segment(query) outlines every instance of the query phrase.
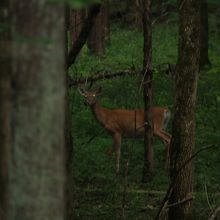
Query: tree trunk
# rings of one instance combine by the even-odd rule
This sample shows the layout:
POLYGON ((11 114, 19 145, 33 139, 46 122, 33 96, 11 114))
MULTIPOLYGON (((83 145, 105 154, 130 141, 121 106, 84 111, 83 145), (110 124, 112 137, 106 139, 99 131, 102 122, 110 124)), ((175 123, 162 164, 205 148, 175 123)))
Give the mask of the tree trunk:
POLYGON ((200 18, 201 25, 200 32, 200 67, 202 67, 206 65, 209 65, 210 63, 208 55, 209 33, 208 17, 207 0, 201 0, 200 18))
POLYGON ((1 31, 0 36, 0 71, 1 69, 0 76, 0 220, 7 220, 8 208, 8 181, 9 169, 8 165, 9 161, 10 137, 10 122, 9 118, 10 114, 11 85, 11 70, 12 72, 11 63, 11 37, 10 18, 11 14, 9 9, 10 1, 6 0, 1 0, 0 5, 0 26, 5 28, 1 31))
POLYGON ((70 9, 69 23, 70 37, 70 41, 71 47, 75 43, 82 29, 83 22, 85 15, 85 11, 82 9, 70 9))
POLYGON ((133 10, 134 21, 134 25, 138 28, 142 28, 142 19, 141 17, 144 9, 143 6, 144 3, 142 2, 145 0, 134 0, 132 4, 133 4, 132 10, 133 10))
POLYGON ((149 175, 153 170, 153 152, 152 141, 153 133, 152 114, 152 110, 151 112, 152 106, 152 61, 152 37, 151 14, 151 0, 143 0, 142 5, 143 3, 143 10, 144 8, 142 20, 143 21, 144 41, 144 50, 143 73, 143 80, 144 78, 143 85, 144 104, 145 118, 145 124, 144 147, 145 151, 144 154, 144 159, 143 178, 143 182, 147 181, 147 178, 151 176, 149 175))
POLYGON ((12 140, 9 169, 10 173, 10 177, 9 220, 15 220, 64 219, 65 203, 64 189, 66 172, 65 163, 65 96, 66 92, 65 71, 64 32, 64 3, 51 3, 51 1, 39 0, 26 0, 18 1, 14 0, 12 6, 13 22, 13 45, 12 49, 13 55, 13 75, 12 110, 11 114, 12 140))
POLYGON ((162 14, 163 8, 163 0, 158 0, 157 5, 157 15, 159 18, 162 14))
POLYGON ((105 53, 106 41, 106 35, 108 32, 108 11, 106 5, 106 3, 104 3, 101 7, 101 9, 99 15, 96 17, 94 26, 92 28, 88 41, 88 47, 91 53, 99 56, 103 55, 105 53))
POLYGON ((95 20, 100 11, 101 4, 95 4, 94 5, 90 7, 88 11, 88 15, 83 24, 82 30, 81 31, 73 46, 72 47, 69 52, 67 62, 67 66, 68 68, 74 63, 76 58, 87 40, 87 39, 92 28, 95 22, 95 20))
MULTIPOLYGON (((195 106, 197 86, 197 80, 199 69, 199 13, 200 0, 187 0, 183 1, 179 0, 178 4, 180 19, 179 36, 179 42, 178 61, 176 70, 175 83, 174 113, 171 150, 171 162, 170 173, 171 181, 174 181, 171 195, 169 199, 169 204, 171 204, 182 201, 191 197, 193 189, 193 173, 194 167, 192 161, 189 163, 177 174, 178 169, 190 158, 194 150, 195 142, 195 106)), ((190 199, 188 201, 175 206, 172 206, 169 211, 169 219, 179 219, 177 220, 186 219, 192 219, 192 203, 190 199)))

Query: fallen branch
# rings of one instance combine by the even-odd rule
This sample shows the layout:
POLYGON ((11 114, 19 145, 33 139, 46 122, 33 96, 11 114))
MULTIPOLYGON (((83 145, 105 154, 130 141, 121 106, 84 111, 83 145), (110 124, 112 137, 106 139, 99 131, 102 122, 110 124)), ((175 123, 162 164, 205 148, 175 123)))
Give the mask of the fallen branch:
MULTIPOLYGON (((78 86, 76 85, 87 83, 91 83, 95 82, 99 80, 110 79, 117 77, 125 76, 128 75, 132 76, 140 74, 141 76, 141 70, 140 70, 132 68, 128 70, 122 70, 115 72, 114 73, 105 71, 100 73, 92 74, 91 76, 74 78, 75 79, 69 79, 69 87, 74 86, 78 86)), ((158 71, 161 73, 172 76, 173 72, 173 69, 172 69, 174 65, 172 65, 168 63, 164 63, 156 66, 155 67, 153 70, 154 71, 158 71), (164 68, 160 68, 166 65, 168 67, 164 68)), ((142 82, 142 85, 146 83, 150 83, 148 82, 142 82)))
POLYGON ((113 73, 106 72, 100 73, 99 74, 87 77, 81 77, 74 79, 70 79, 69 83, 69 87, 74 86, 76 86, 80 84, 87 83, 92 83, 99 80, 109 79, 121 76, 130 75, 136 75, 139 73, 135 70, 122 70, 124 71, 120 71, 113 73))

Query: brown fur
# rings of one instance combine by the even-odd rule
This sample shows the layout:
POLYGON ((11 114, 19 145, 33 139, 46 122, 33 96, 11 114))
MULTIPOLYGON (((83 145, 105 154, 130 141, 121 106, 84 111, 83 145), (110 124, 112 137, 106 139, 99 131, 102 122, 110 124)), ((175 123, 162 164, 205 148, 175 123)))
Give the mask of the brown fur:
MULTIPOLYGON (((100 103, 97 99, 97 95, 101 92, 100 89, 95 92, 89 92, 81 89, 80 92, 85 98, 86 103, 90 106, 94 115, 99 123, 101 123, 104 128, 112 135, 113 139, 113 149, 109 152, 115 151, 116 155, 116 172, 119 172, 120 148, 121 146, 121 140, 122 136, 133 137, 143 137, 144 133, 144 111, 141 109, 137 110, 115 109, 109 109, 101 107, 100 103)), ((169 154, 169 148, 171 137, 171 135, 165 131, 168 122, 170 117, 170 112, 167 108, 157 107, 152 107, 153 132, 154 135, 157 136, 163 140, 166 147, 167 155, 167 161, 169 154)))

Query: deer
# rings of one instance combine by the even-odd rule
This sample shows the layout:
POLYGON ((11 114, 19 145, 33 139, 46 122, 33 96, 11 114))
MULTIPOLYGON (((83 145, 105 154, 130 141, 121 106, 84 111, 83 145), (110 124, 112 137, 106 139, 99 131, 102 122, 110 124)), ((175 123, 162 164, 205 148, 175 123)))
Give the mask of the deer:
MULTIPOLYGON (((145 121, 145 114, 143 109, 134 109, 130 110, 124 109, 110 109, 102 107, 97 97, 101 94, 102 88, 103 87, 99 87, 96 91, 87 91, 83 88, 78 89, 80 94, 84 97, 86 105, 90 106, 92 112, 96 119, 113 138, 113 143, 112 147, 109 151, 109 155, 115 152, 116 158, 116 173, 119 174, 119 169, 121 146, 123 136, 130 137, 144 137, 145 121)), ((158 137, 164 142, 166 153, 166 162, 168 161, 169 155, 169 148, 171 140, 171 135, 165 131, 171 116, 170 109, 166 108, 154 106, 152 109, 152 117, 153 131, 153 135, 158 137)))

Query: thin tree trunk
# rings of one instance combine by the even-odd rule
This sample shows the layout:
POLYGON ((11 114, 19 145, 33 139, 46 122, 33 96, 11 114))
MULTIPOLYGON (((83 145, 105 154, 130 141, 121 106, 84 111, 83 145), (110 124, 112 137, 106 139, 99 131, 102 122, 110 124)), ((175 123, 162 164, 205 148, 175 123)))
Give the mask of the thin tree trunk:
POLYGON ((99 4, 95 4, 89 8, 88 15, 83 24, 82 30, 81 31, 73 46, 72 47, 69 52, 67 62, 67 66, 68 68, 74 63, 77 56, 81 50, 83 46, 87 40, 90 32, 95 22, 96 16, 99 14, 101 5, 99 4))
POLYGON ((176 70, 175 83, 174 113, 171 150, 171 164, 170 173, 171 181, 175 181, 169 201, 169 204, 174 204, 177 202, 185 200, 188 201, 176 206, 172 206, 169 210, 169 219, 179 219, 177 220, 186 219, 192 219, 192 200, 186 200, 192 196, 193 188, 193 171, 194 169, 193 162, 188 163, 182 170, 174 180, 173 178, 180 167, 191 157, 194 150, 195 142, 195 106, 197 86, 197 80, 199 69, 199 18, 199 0, 187 0, 183 1, 179 0, 178 5, 180 17, 179 38, 179 44, 178 61, 176 70))
POLYGON ((145 117, 145 125, 144 146, 145 151, 144 154, 144 159, 143 178, 144 183, 150 175, 149 175, 153 170, 153 153, 152 140, 153 134, 152 113, 152 76, 153 78, 152 71, 152 37, 151 16, 151 0, 143 0, 143 10, 144 8, 143 16, 143 20, 144 42, 144 51, 143 72, 144 81, 143 84, 144 105, 145 117))
POLYGON ((91 53, 99 56, 103 55, 105 53, 106 41, 106 34, 108 33, 107 28, 107 21, 108 15, 107 13, 108 11, 106 7, 106 1, 101 7, 100 12, 96 18, 95 21, 95 23, 92 28, 90 35, 88 39, 88 47, 91 53))
POLYGON ((157 5, 157 16, 161 16, 162 15, 163 7, 163 0, 158 0, 157 5))
POLYGON ((9 220, 15 220, 64 219, 65 205, 65 176, 66 171, 65 166, 65 96, 66 92, 65 71, 64 32, 64 3, 51 3, 51 1, 39 0, 26 0, 18 1, 14 0, 13 3, 13 49, 13 82, 12 105, 11 119, 12 133, 11 157, 9 167, 10 175, 9 220))
POLYGON ((82 9, 70 9, 69 12, 70 12, 69 21, 70 38, 70 45, 73 46, 77 39, 82 29, 83 22, 85 14, 84 10, 82 9))
POLYGON ((142 13, 144 13, 143 11, 145 10, 145 6, 143 5, 143 1, 145 0, 134 0, 133 3, 134 4, 133 9, 134 19, 134 23, 137 28, 142 28, 143 24, 141 23, 143 22, 141 16, 142 13))
POLYGON ((208 55, 208 51, 209 37, 209 33, 208 16, 208 11, 207 0, 201 0, 200 20, 201 24, 200 33, 200 67, 202 67, 206 65, 209 65, 210 63, 208 55))
POLYGON ((0 35, 0 71, 1 69, 0 76, 0 219, 3 220, 9 219, 7 218, 8 212, 8 181, 9 169, 8 165, 9 161, 10 137, 11 134, 10 129, 10 110, 11 88, 11 70, 12 72, 11 63, 11 38, 10 15, 11 17, 10 10, 10 1, 6 0, 1 0, 0 5, 0 24, 2 28, 0 35))

